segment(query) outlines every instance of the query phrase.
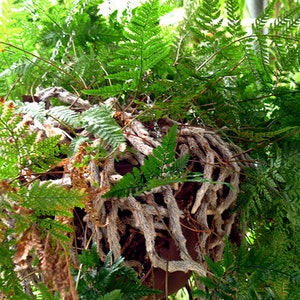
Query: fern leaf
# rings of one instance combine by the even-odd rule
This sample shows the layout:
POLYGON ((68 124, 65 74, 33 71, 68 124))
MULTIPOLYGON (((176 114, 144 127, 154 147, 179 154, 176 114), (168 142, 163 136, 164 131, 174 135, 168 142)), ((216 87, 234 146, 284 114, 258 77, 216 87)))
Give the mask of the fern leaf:
POLYGON ((164 165, 170 164, 170 163, 174 162, 175 155, 176 141, 177 125, 173 125, 170 129, 168 133, 163 140, 160 147, 155 148, 153 151, 153 155, 159 159, 162 163, 164 165))
POLYGON ((223 254, 224 267, 227 269, 232 266, 232 265, 234 262, 234 257, 231 243, 229 241, 228 236, 226 236, 225 239, 224 256, 223 254))
POLYGON ((241 26, 241 18, 239 14, 239 6, 237 0, 227 0, 226 2, 226 6, 228 22, 228 30, 232 36, 236 37, 240 37, 244 35, 244 31, 241 26))
POLYGON ((290 132, 290 131, 299 129, 299 127, 295 126, 287 126, 289 127, 282 128, 278 130, 274 131, 258 132, 251 131, 247 130, 242 130, 236 131, 240 138, 241 137, 247 139, 248 139, 255 142, 259 142, 263 141, 267 139, 273 138, 283 133, 290 132))
POLYGON ((145 178, 137 168, 133 168, 133 173, 128 173, 115 185, 103 196, 107 198, 116 197, 126 197, 130 195, 130 194, 134 195, 138 194, 144 189, 146 182, 145 178))
POLYGON ((116 289, 108 293, 103 296, 98 297, 97 300, 116 300, 123 299, 123 294, 120 289, 116 289))
POLYGON ((46 119, 47 111, 45 108, 45 104, 44 102, 36 103, 38 102, 33 102, 31 103, 27 102, 25 103, 17 109, 17 112, 29 115, 30 116, 42 123, 44 123, 46 119))
MULTIPOLYGON (((68 233, 72 233, 74 231, 72 227, 61 222, 55 219, 47 217, 42 217, 44 218, 40 218, 36 221, 39 226, 48 232, 54 237, 61 242, 63 242, 67 243, 70 241, 70 237, 66 234, 68 233)), ((59 217, 59 214, 56 214, 56 217, 59 217)), ((72 214, 70 214, 69 217, 72 217, 72 214)), ((65 213, 64 216, 66 216, 65 213)))
POLYGON ((170 168, 167 168, 166 173, 169 174, 178 174, 182 173, 185 169, 189 161, 190 156, 188 155, 190 154, 187 154, 180 157, 172 164, 170 168))
POLYGON ((118 95, 127 90, 127 85, 115 84, 111 86, 106 86, 99 89, 93 90, 82 90, 82 93, 89 95, 98 95, 104 97, 110 97, 118 95))
POLYGON ((89 138, 88 137, 80 136, 78 137, 77 137, 73 139, 72 139, 71 143, 68 148, 68 155, 71 156, 78 152, 79 148, 80 145, 85 142, 89 140, 89 138))
POLYGON ((225 270, 222 265, 220 261, 214 261, 211 257, 207 256, 205 257, 205 261, 209 268, 216 277, 219 278, 223 276, 225 271, 225 270))
POLYGON ((70 210, 74 208, 75 206, 79 207, 83 207, 82 199, 82 195, 78 191, 74 190, 68 190, 61 186, 54 185, 49 182, 41 184, 38 180, 32 183, 32 184, 29 190, 26 188, 22 188, 19 193, 24 197, 23 206, 26 208, 35 210, 35 215, 40 216, 45 214, 54 216, 59 215, 72 216, 70 210))
POLYGON ((98 107, 90 109, 82 113, 80 120, 84 128, 89 132, 98 136, 105 142, 113 147, 118 147, 125 140, 123 136, 120 128, 112 117, 113 113, 112 109, 103 105, 98 107))
POLYGON ((272 0, 268 5, 256 19, 254 25, 253 23, 252 28, 253 32, 258 34, 261 35, 266 26, 267 22, 272 18, 272 14, 274 10, 276 0, 272 0))
POLYGON ((162 144, 153 150, 153 154, 148 157, 144 162, 144 165, 140 169, 134 168, 132 173, 128 173, 103 196, 106 197, 126 197, 130 195, 137 195, 145 191, 151 190, 152 188, 176 182, 183 182, 186 178, 179 173, 185 168, 184 163, 187 163, 188 161, 186 156, 178 162, 175 159, 175 154, 177 126, 175 124, 163 139, 162 144), (178 174, 174 178, 174 174, 170 174, 167 170, 177 170, 178 174))
POLYGON ((56 106, 54 107, 49 109, 48 111, 48 115, 49 115, 60 121, 61 121, 66 124, 75 128, 79 127, 79 122, 77 113, 74 111, 65 106, 56 106))
POLYGON ((123 89, 127 87, 127 91, 132 91, 136 92, 144 87, 143 79, 144 73, 150 70, 166 57, 171 49, 163 37, 162 30, 159 25, 159 19, 160 15, 159 10, 159 0, 151 0, 146 2, 137 8, 127 27, 124 31, 124 36, 127 40, 122 45, 122 49, 117 52, 118 57, 111 62, 109 66, 116 67, 118 71, 107 76, 110 79, 121 81, 128 84, 127 86, 121 85, 123 89))

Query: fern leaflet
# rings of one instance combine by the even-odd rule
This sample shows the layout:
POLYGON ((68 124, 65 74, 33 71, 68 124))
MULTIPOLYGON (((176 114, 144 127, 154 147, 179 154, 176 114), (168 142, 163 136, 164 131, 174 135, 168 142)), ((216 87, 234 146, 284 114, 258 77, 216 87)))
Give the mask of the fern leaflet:
POLYGON ((65 123, 66 124, 75 128, 79 127, 79 122, 77 113, 69 108, 65 106, 56 106, 49 109, 47 114, 54 118, 59 120, 60 121, 65 123))
POLYGON ((116 123, 112 116, 114 111, 109 107, 103 105, 98 107, 92 108, 82 113, 80 120, 83 126, 88 132, 96 135, 105 141, 105 142, 114 147, 118 147, 125 140, 122 134, 120 127, 116 123))

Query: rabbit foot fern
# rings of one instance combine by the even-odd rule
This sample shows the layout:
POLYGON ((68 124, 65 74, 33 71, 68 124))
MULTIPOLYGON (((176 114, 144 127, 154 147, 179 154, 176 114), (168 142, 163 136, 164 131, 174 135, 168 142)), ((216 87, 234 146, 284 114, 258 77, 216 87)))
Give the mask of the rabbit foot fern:
POLYGON ((233 224, 238 216, 232 211, 239 189, 242 165, 239 161, 246 158, 240 153, 239 149, 223 141, 215 132, 201 128, 184 125, 173 125, 172 121, 160 120, 161 135, 165 135, 161 141, 158 136, 128 113, 124 113, 127 126, 124 131, 127 147, 126 151, 117 153, 115 159, 109 157, 99 172, 99 188, 90 199, 90 203, 96 212, 97 217, 88 214, 85 219, 92 230, 98 232, 93 238, 101 254, 106 253, 109 247, 117 258, 120 254, 136 266, 144 284, 163 290, 164 286, 159 284, 165 280, 162 271, 177 274, 182 274, 194 271, 202 276, 206 275, 204 256, 208 255, 217 260, 221 259, 224 247, 224 235, 236 234, 233 224), (154 272, 154 283, 151 274, 152 268, 154 272), (239 160, 234 159, 239 156, 239 160))

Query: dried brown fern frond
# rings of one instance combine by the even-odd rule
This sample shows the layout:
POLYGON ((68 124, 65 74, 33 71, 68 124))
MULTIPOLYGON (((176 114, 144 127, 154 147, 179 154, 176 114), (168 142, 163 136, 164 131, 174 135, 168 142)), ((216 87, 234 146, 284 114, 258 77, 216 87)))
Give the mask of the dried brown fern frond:
POLYGON ((70 255, 62 244, 52 238, 52 237, 49 233, 44 236, 34 224, 24 232, 21 239, 16 244, 16 253, 14 259, 14 263, 17 265, 16 270, 20 275, 23 286, 28 294, 32 294, 32 285, 42 281, 47 285, 50 291, 56 291, 60 293, 61 299, 68 300, 76 300, 78 297, 74 285, 74 280, 70 273, 70 255), (38 258, 39 263, 33 268, 35 258, 38 258))

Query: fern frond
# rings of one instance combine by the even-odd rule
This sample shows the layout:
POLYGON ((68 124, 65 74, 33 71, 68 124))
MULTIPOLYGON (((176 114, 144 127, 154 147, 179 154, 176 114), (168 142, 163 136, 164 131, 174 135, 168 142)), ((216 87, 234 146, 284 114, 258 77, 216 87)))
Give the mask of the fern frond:
POLYGON ((142 285, 133 269, 124 265, 124 257, 118 257, 113 262, 112 252, 109 252, 106 257, 104 264, 101 263, 95 245, 93 245, 90 251, 84 250, 82 254, 79 258, 82 264, 82 275, 79 282, 78 287, 79 294, 89 299, 116 299, 108 296, 115 297, 115 295, 120 295, 124 298, 133 300, 141 298, 148 295, 161 293, 160 291, 154 290, 142 285))
POLYGON ((299 29, 300 22, 299 11, 299 7, 295 7, 294 9, 288 11, 284 11, 283 14, 277 17, 274 22, 271 23, 269 29, 271 34, 276 34, 280 33, 280 37, 287 38, 296 37, 298 29, 299 29))
MULTIPOLYGON (((282 298, 276 292, 277 284, 281 282, 286 282, 286 284, 299 284, 299 271, 291 270, 283 264, 285 263, 277 257, 272 250, 265 247, 252 247, 244 240, 239 248, 232 246, 227 237, 224 253, 224 257, 222 261, 213 261, 210 257, 206 257, 205 260, 208 266, 209 270, 213 273, 214 277, 201 277, 200 280, 206 287, 208 291, 199 290, 194 294, 206 298, 213 296, 219 299, 256 299, 267 298, 269 293, 273 295, 277 300, 282 298)), ((288 289, 293 291, 293 288, 288 289)))
POLYGON ((145 178, 137 168, 133 168, 132 173, 128 173, 124 176, 121 179, 117 184, 112 187, 111 188, 111 189, 103 196, 107 198, 116 197, 126 197, 130 195, 130 194, 134 195, 138 195, 144 188, 146 184, 146 180, 145 178))
POLYGON ((203 0, 198 8, 195 16, 197 24, 204 30, 213 35, 217 33, 219 30, 222 20, 220 20, 221 11, 220 6, 220 1, 218 0, 214 0, 210 1, 208 0, 203 0))
POLYGON ((74 154, 78 152, 79 148, 80 145, 85 142, 89 140, 89 138, 88 137, 80 136, 79 137, 73 138, 70 145, 69 144, 68 150, 68 154, 69 156, 73 156, 74 154))
MULTIPOLYGON (((98 95, 104 97, 110 97, 118 95, 125 91, 127 91, 128 88, 126 83, 122 84, 124 85, 119 84, 115 84, 110 86, 106 86, 100 89, 90 90, 82 90, 82 93, 89 95, 98 95)), ((128 78, 128 77, 129 76, 125 77, 128 78)))
POLYGON ((271 139, 275 137, 284 133, 286 133, 299 129, 300 131, 300 128, 296 126, 289 126, 277 130, 275 131, 269 131, 263 132, 244 130, 238 130, 234 131, 238 134, 239 137, 247 139, 254 142, 261 142, 267 139, 271 139))
POLYGON ((144 164, 138 169, 134 167, 132 173, 128 173, 103 196, 107 198, 112 197, 126 197, 131 194, 135 196, 141 194, 142 192, 149 191, 153 188, 169 184, 181 182, 203 182, 208 181, 202 177, 202 174, 195 174, 191 173, 185 174, 185 168, 189 160, 189 156, 185 155, 175 160, 175 154, 177 126, 175 124, 164 138, 161 145, 154 149, 152 154, 148 158, 144 160, 144 164))
POLYGON ((272 18, 276 0, 272 0, 256 19, 254 24, 252 25, 252 29, 255 34, 261 35, 266 27, 268 21, 272 18))
POLYGON ((123 136, 120 128, 112 117, 113 113, 112 109, 106 106, 102 105, 102 106, 91 108, 87 110, 81 114, 80 119, 82 126, 90 133, 94 134, 99 137, 105 142, 113 147, 118 147, 125 140, 123 136))
POLYGON ((38 181, 34 181, 29 190, 26 188, 22 188, 20 191, 20 195, 22 195, 23 199, 22 205, 26 208, 33 209, 36 216, 49 215, 54 216, 58 214, 66 216, 72 216, 71 210, 75 207, 83 207, 82 199, 82 195, 78 191, 74 190, 68 190, 61 186, 55 185, 50 182, 42 183, 42 184, 38 181))
POLYGON ((123 293, 121 293, 121 290, 117 289, 114 290, 108 293, 103 296, 99 296, 101 297, 97 298, 97 300, 117 300, 122 299, 123 295, 123 293))
POLYGON ((244 30, 242 29, 241 22, 241 17, 239 11, 240 9, 237 0, 229 0, 227 1, 226 2, 226 8, 227 14, 228 24, 227 28, 230 34, 234 37, 240 37, 244 35, 244 30))
MULTIPOLYGON (((66 244, 70 242, 70 237, 66 234, 74 232, 74 228, 69 225, 65 224, 64 224, 60 221, 59 221, 52 217, 52 218, 48 217, 44 217, 42 218, 37 220, 37 225, 41 228, 48 233, 49 233, 55 238, 62 243, 66 243, 66 244)), ((60 217, 58 212, 55 216, 56 217, 60 217)), ((72 213, 68 217, 72 218, 72 213)), ((63 217, 66 217, 65 213, 63 217)))
POLYGON ((27 136, 29 137, 24 139, 23 141, 24 145, 24 151, 28 145, 32 145, 27 150, 22 156, 22 166, 27 167, 34 172, 41 173, 46 171, 50 169, 59 159, 59 155, 61 151, 58 145, 60 138, 61 137, 57 136, 49 137, 45 139, 37 142, 31 138, 35 139, 36 135, 35 134, 27 136), (28 138, 34 143, 29 144, 28 138), (28 161, 28 155, 32 158, 28 161))
MULTIPOLYGON (((163 37, 162 30, 159 25, 159 21, 160 13, 158 0, 150 0, 138 7, 134 12, 134 14, 124 31, 124 35, 125 41, 122 45, 122 49, 118 50, 115 58, 109 65, 118 71, 108 75, 106 78, 118 81, 111 86, 113 87, 106 87, 99 89, 98 94, 103 95, 111 96, 121 92, 132 92, 139 93, 146 85, 144 78, 145 73, 154 67, 168 55, 170 48, 168 44, 163 37), (108 95, 107 91, 114 92, 108 95), (119 84, 120 80, 123 84, 119 84), (122 90, 120 91, 121 86, 122 90)), ((88 93, 91 91, 86 91, 84 92, 88 93)))
POLYGON ((26 102, 23 104, 17 110, 17 112, 29 115, 30 116, 42 123, 44 123, 46 119, 47 110, 46 110, 44 102, 38 102, 40 103, 34 102, 30 102, 32 103, 26 102))
POLYGON ((79 122, 77 113, 73 110, 72 110, 65 106, 57 106, 50 108, 47 113, 47 115, 51 116, 66 124, 75 128, 79 127, 80 123, 79 122))

